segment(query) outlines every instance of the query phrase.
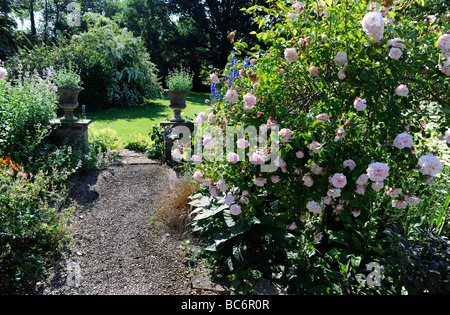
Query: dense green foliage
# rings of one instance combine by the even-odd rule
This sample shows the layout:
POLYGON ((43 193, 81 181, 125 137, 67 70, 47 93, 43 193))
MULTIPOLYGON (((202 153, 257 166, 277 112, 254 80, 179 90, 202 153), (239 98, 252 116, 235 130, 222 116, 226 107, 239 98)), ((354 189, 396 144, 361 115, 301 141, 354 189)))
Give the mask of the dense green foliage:
MULTIPOLYGON (((444 205, 448 183, 448 146, 450 139, 436 136, 448 132, 449 74, 442 67, 445 52, 437 42, 449 27, 425 20, 417 22, 407 19, 389 8, 382 8, 383 15, 366 6, 366 1, 304 1, 304 8, 299 2, 269 1, 270 7, 253 6, 248 11, 253 13, 261 30, 253 34, 269 48, 251 47, 237 41, 228 66, 220 76, 220 82, 212 75, 213 87, 216 92, 210 113, 200 115, 198 120, 203 126, 196 137, 203 140, 203 152, 196 153, 194 178, 202 183, 202 189, 192 197, 194 227, 205 242, 205 253, 217 268, 233 280, 238 292, 249 292, 251 288, 246 280, 263 276, 281 284, 291 293, 340 294, 401 293, 400 285, 409 279, 393 280, 386 274, 381 275, 381 288, 365 281, 370 275, 365 266, 371 263, 391 264, 383 259, 383 254, 396 247, 398 240, 387 237, 384 232, 395 224, 404 235, 414 239, 416 222, 436 223, 438 232, 448 236, 448 227, 443 231, 443 220, 435 221, 436 216, 448 218, 449 213, 444 205), (226 154, 219 134, 229 135, 228 125, 247 130, 269 130, 268 138, 262 138, 247 131, 227 139, 226 154), (430 186, 437 190, 435 207, 422 207, 421 203, 430 198, 430 186), (227 145, 247 146, 248 154, 234 155, 227 145), (263 171, 259 166, 270 161, 277 166, 274 171, 263 171), (253 51, 253 60, 236 58, 253 51), (447 155, 446 168, 440 161, 447 155)), ((443 265, 438 276, 445 283, 447 274, 441 272, 450 265, 445 255, 438 259, 443 265)), ((449 286, 439 285, 437 291, 448 294, 449 286)), ((439 251, 439 245, 430 240, 422 241, 434 245, 433 251, 439 251)), ((420 288, 420 293, 427 293, 425 285, 420 288)))

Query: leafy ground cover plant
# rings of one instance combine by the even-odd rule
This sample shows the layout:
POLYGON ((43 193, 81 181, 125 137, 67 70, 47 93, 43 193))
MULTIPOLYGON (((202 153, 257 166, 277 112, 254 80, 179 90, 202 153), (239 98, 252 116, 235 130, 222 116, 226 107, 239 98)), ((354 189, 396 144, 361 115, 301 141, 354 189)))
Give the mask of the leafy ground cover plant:
POLYGON ((448 145, 450 133, 448 129, 449 83, 448 61, 450 37, 442 23, 433 25, 429 20, 413 21, 402 18, 393 8, 376 5, 367 6, 365 1, 268 1, 266 6, 255 5, 248 9, 259 25, 261 31, 253 33, 267 48, 251 47, 235 38, 235 50, 224 73, 211 73, 212 95, 211 112, 198 114, 203 152, 193 154, 191 160, 196 166, 192 172, 195 180, 201 183, 201 189, 192 197, 194 229, 205 241, 204 251, 217 267, 234 281, 238 292, 246 293, 251 290, 247 279, 264 276, 283 285, 292 293, 344 294, 348 293, 369 294, 375 291, 363 281, 369 275, 366 266, 371 263, 380 263, 383 253, 389 248, 384 242, 386 236, 383 232, 394 224, 403 227, 402 233, 408 236, 417 217, 430 218, 430 212, 417 210, 423 200, 422 192, 435 183, 444 167, 442 160, 443 152, 434 148, 430 139, 436 139, 448 145), (226 140, 219 136, 227 133, 227 126, 258 129, 258 134, 234 134, 226 140), (245 151, 245 156, 225 149, 227 143, 245 151), (275 170, 262 171, 261 164, 275 163, 275 170), (432 120, 438 127, 431 129, 426 127, 432 120), (279 150, 274 158, 271 154, 277 145, 279 150), (250 58, 239 59, 244 54, 250 58))
POLYGON ((166 79, 168 88, 170 90, 177 90, 182 91, 191 90, 193 86, 193 73, 190 73, 188 69, 179 68, 179 69, 170 70, 166 79))

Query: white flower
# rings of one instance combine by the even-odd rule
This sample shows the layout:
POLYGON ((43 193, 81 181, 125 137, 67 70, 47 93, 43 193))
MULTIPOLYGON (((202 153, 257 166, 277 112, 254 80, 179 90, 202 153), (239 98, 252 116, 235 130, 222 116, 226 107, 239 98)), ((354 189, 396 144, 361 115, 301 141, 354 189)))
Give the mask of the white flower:
POLYGON ((352 171, 356 167, 356 163, 352 160, 351 159, 347 160, 343 162, 343 166, 344 168, 347 167, 352 171))
POLYGON ((440 173, 441 169, 442 169, 443 165, 439 158, 432 154, 430 153, 426 155, 421 157, 418 162, 419 170, 423 175, 426 175, 433 176, 439 173, 440 173))
POLYGON ((228 194, 225 199, 225 203, 229 206, 230 206, 235 202, 235 198, 232 194, 228 194))
POLYGON ((1 67, 0 68, 0 79, 4 79, 7 75, 8 74, 7 70, 1 67))
POLYGON ((406 196, 405 201, 410 205, 416 205, 420 203, 420 199, 416 196, 412 195, 414 196, 406 196))
POLYGON ((335 173, 330 180, 331 184, 335 187, 338 188, 344 188, 347 183, 347 180, 345 175, 341 173, 335 173))
POLYGON ((357 97, 354 102, 354 108, 358 111, 363 111, 365 110, 367 106, 366 104, 366 100, 362 99, 358 97, 357 97))
POLYGON ((322 210, 322 207, 318 203, 314 201, 311 201, 307 203, 306 208, 311 212, 315 214, 320 214, 322 210))
POLYGON ((219 189, 223 192, 226 192, 228 189, 228 184, 224 181, 226 180, 220 179, 216 184, 219 189))
POLYGON ((197 117, 197 123, 200 124, 200 125, 204 123, 206 119, 206 114, 204 112, 200 112, 197 117))
POLYGON ((298 58, 298 54, 295 48, 287 48, 286 50, 285 48, 284 56, 287 61, 292 63, 296 62, 298 58))
POLYGON ((238 100, 238 95, 236 91, 234 90, 228 90, 226 94, 225 95, 225 99, 229 102, 233 104, 237 102, 238 100))
POLYGON ((232 206, 231 204, 230 210, 231 214, 236 216, 240 214, 241 212, 241 207, 239 205, 235 204, 233 204, 232 206))
POLYGON ((400 43, 404 41, 400 38, 395 38, 387 41, 386 48, 389 49, 390 47, 394 48, 405 49, 406 45, 402 43, 400 43))
POLYGON ((389 57, 395 60, 397 60, 401 58, 402 54, 402 53, 401 49, 393 47, 393 48, 390 49, 389 53, 389 57))
POLYGON ((218 77, 215 73, 211 73, 213 74, 210 74, 210 80, 211 82, 216 84, 219 83, 220 83, 220 81, 218 77))
POLYGON ((402 84, 398 86, 395 91, 396 95, 403 97, 405 97, 409 94, 409 90, 407 86, 403 84, 402 84))
POLYGON ((249 141, 246 140, 242 138, 237 140, 237 147, 241 149, 245 149, 246 148, 250 145, 249 141))
POLYGON ((383 181, 379 181, 377 182, 373 182, 371 186, 373 190, 377 191, 381 190, 384 186, 384 182, 383 181))
POLYGON ((411 148, 413 144, 413 140, 414 141, 412 136, 406 133, 402 133, 398 135, 397 135, 393 143, 395 147, 399 149, 403 149, 406 147, 411 148))
POLYGON ((258 177, 254 179, 253 178, 253 182, 256 186, 263 187, 266 183, 267 179, 262 177, 258 177))
POLYGON ((381 42, 379 41, 383 38, 384 32, 384 22, 382 14, 379 12, 368 12, 364 17, 361 23, 364 31, 366 32, 366 34, 376 42, 381 42))
POLYGON ((336 65, 341 67, 348 63, 347 57, 347 53, 342 51, 336 54, 334 58, 334 61, 336 65))
POLYGON ((385 180, 389 175, 389 172, 390 168, 388 165, 381 163, 377 162, 369 165, 368 169, 367 167, 367 172, 368 176, 372 181, 377 182, 381 182, 385 180))
POLYGON ((356 182, 357 185, 363 185, 367 184, 369 178, 367 174, 364 174, 360 175, 356 182))
POLYGON ((199 171, 195 171, 193 175, 193 178, 198 181, 200 182, 204 182, 203 174, 199 171))

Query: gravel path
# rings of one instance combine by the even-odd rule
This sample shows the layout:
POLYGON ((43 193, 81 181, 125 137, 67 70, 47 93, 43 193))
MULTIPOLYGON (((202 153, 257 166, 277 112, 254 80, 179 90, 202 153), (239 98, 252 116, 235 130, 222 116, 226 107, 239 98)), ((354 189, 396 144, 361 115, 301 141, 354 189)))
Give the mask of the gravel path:
POLYGON ((188 267, 183 252, 179 247, 181 240, 171 235, 165 226, 153 219, 152 211, 162 198, 157 194, 168 181, 168 169, 158 164, 116 165, 100 171, 94 171, 78 176, 69 195, 79 206, 72 224, 74 231, 74 243, 68 256, 56 263, 47 280, 39 283, 34 294, 57 295, 114 295, 118 294, 125 295, 157 295, 196 294, 191 287, 188 267))

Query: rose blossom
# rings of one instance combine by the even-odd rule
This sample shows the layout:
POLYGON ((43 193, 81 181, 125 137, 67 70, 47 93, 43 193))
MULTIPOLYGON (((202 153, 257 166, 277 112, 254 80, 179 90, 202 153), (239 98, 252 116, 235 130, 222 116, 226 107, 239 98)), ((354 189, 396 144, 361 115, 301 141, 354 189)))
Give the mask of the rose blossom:
POLYGON ((0 68, 0 80, 5 78, 7 75, 8 74, 6 69, 5 69, 1 67, 0 68))
POLYGON ((237 140, 237 147, 241 149, 245 149, 246 148, 250 145, 249 141, 246 140, 242 138, 237 140))
POLYGON ((403 84, 402 84, 398 86, 395 91, 396 95, 403 97, 405 97, 409 94, 409 90, 407 86, 403 84))
POLYGON ((288 227, 289 230, 295 230, 297 227, 296 223, 294 222, 292 222, 288 227))
POLYGON ((198 181, 200 182, 204 182, 203 174, 199 171, 195 171, 193 175, 193 178, 198 181))
POLYGON ((445 138, 447 143, 450 143, 450 129, 448 129, 445 133, 445 138))
POLYGON ((226 192, 228 189, 228 184, 224 181, 226 180, 220 179, 216 184, 219 189, 223 192, 226 192))
POLYGON ((235 198, 232 194, 228 194, 225 199, 225 203, 229 206, 230 206, 235 202, 235 198))
POLYGON ((229 102, 233 104, 237 102, 238 100, 238 95, 236 91, 234 90, 228 90, 225 96, 225 99, 229 102))
POLYGON ((398 135, 397 135, 393 143, 395 147, 399 149, 403 149, 406 147, 411 148, 413 144, 413 137, 410 135, 406 133, 402 133, 398 135))
POLYGON ((235 153, 232 152, 227 155, 228 162, 229 161, 230 163, 237 164, 235 163, 239 162, 239 156, 235 153))
POLYGON ((219 195, 219 193, 216 187, 211 187, 209 191, 212 196, 216 196, 215 197, 219 195))
POLYGON ((366 189, 364 185, 357 185, 357 187, 355 191, 357 194, 361 195, 365 194, 366 189))
POLYGON ((208 120, 212 123, 215 123, 216 119, 216 117, 211 111, 208 116, 208 120))
POLYGON ((334 58, 334 61, 337 66, 344 66, 347 62, 347 53, 342 51, 336 54, 334 58))
POLYGON ((309 71, 310 75, 315 76, 317 76, 319 71, 318 72, 318 68, 315 66, 311 66, 308 70, 308 73, 309 71))
POLYGON ((296 62, 298 58, 298 54, 295 48, 286 48, 284 54, 286 60, 292 63, 296 62))
POLYGON ((210 80, 211 82, 216 84, 219 83, 220 83, 220 81, 218 77, 215 73, 211 73, 213 74, 210 74, 210 80))
POLYGON ((389 53, 389 57, 395 60, 397 60, 401 58, 402 54, 402 53, 401 49, 394 47, 390 49, 389 53))
POLYGON ((304 157, 304 152, 300 150, 301 151, 297 151, 296 153, 296 157, 301 159, 302 158, 304 157))
POLYGON ((450 52, 450 34, 444 34, 440 36, 437 41, 438 45, 438 48, 440 48, 445 58, 449 58, 450 52))
POLYGON ((391 197, 394 197, 400 195, 402 193, 402 189, 400 188, 395 189, 393 188, 389 188, 387 192, 387 195, 391 197))
POLYGON ((406 196, 405 201, 410 205, 416 205, 420 203, 420 199, 416 196, 412 195, 414 196, 406 196))
POLYGON ((254 165, 263 165, 264 163, 264 159, 261 155, 260 153, 254 152, 249 158, 250 162, 254 165))
POLYGON ((236 216, 240 214, 241 212, 241 207, 239 205, 235 204, 233 204, 232 206, 231 204, 230 210, 231 214, 236 216))
POLYGON ((345 175, 341 173, 335 173, 330 180, 330 181, 334 187, 339 188, 343 188, 347 184, 347 180, 345 175))
POLYGON ((313 161, 311 162, 311 166, 310 168, 312 173, 316 175, 322 174, 321 173, 323 169, 322 167, 321 167, 313 161))
POLYGON ((322 114, 319 114, 316 116, 315 117, 316 120, 320 120, 325 122, 329 120, 330 118, 330 116, 329 115, 325 113, 320 113, 322 114))
POLYGON ((212 136, 205 136, 205 138, 203 140, 203 145, 207 150, 208 148, 208 150, 213 148, 214 146, 214 141, 212 136))
POLYGON ((282 136, 284 141, 288 141, 290 138, 292 134, 292 131, 291 130, 287 128, 284 128, 279 131, 279 135, 282 136))
POLYGON ((399 209, 403 209, 407 207, 407 202, 401 199, 393 199, 392 202, 392 206, 399 209))
POLYGON ((192 155, 191 159, 194 164, 198 165, 202 162, 202 158, 197 155, 192 155))
POLYGON ((200 112, 197 117, 197 123, 199 124, 203 124, 205 122, 206 118, 206 114, 204 112, 200 112))
POLYGON ((312 177, 307 175, 304 175, 302 179, 305 185, 305 186, 310 187, 314 184, 314 181, 312 177))
POLYGON ((361 23, 364 31, 366 32, 366 34, 376 42, 381 42, 379 41, 383 38, 384 28, 384 22, 382 14, 379 12, 368 12, 364 17, 361 23))
POLYGON ((271 176, 271 181, 274 183, 278 183, 280 181, 280 177, 278 175, 275 175, 271 176))
POLYGON ((256 98, 253 94, 249 93, 248 92, 245 96, 244 94, 244 101, 247 107, 252 108, 256 103, 256 98))
POLYGON ((333 198, 336 198, 341 196, 341 189, 339 188, 331 188, 327 191, 327 195, 333 198))
POLYGON ((333 200, 332 197, 328 196, 325 196, 323 200, 326 205, 330 205, 331 204, 333 200))
POLYGON ((315 232, 314 239, 315 243, 320 243, 321 239, 322 241, 323 236, 323 232, 317 232, 316 234, 315 232))
POLYGON ((315 214, 320 214, 322 210, 322 208, 317 202, 313 201, 309 201, 306 206, 307 209, 311 212, 315 214))
POLYGON ((389 49, 391 47, 395 48, 404 49, 406 48, 405 44, 401 43, 402 41, 403 43, 403 39, 399 38, 395 38, 387 41, 386 48, 389 49))
POLYGON ((366 100, 362 99, 358 97, 357 97, 354 102, 354 108, 358 111, 363 111, 365 110, 367 106, 366 104, 366 100))
POLYGON ((315 153, 319 153, 322 147, 321 144, 316 141, 312 141, 308 146, 307 144, 307 148, 311 150, 315 153))
POLYGON ((253 178, 253 183, 257 186, 262 187, 266 184, 267 180, 267 179, 262 177, 258 177, 254 179, 253 178))
POLYGON ((367 184, 369 178, 367 174, 364 174, 360 175, 356 182, 357 185, 363 185, 367 184))
POLYGON ((369 165, 368 169, 367 167, 367 172, 368 176, 371 180, 375 182, 379 182, 383 181, 389 176, 389 172, 390 168, 388 165, 381 163, 377 162, 369 165))
POLYGON ((433 176, 439 173, 440 173, 441 169, 442 169, 443 165, 439 158, 434 155, 430 153, 426 155, 421 157, 418 162, 419 170, 423 175, 426 175, 433 176))
POLYGON ((343 166, 344 168, 347 167, 352 171, 356 167, 356 163, 352 160, 351 159, 347 160, 343 162, 343 166))
POLYGON ((373 190, 377 191, 381 190, 384 186, 384 182, 382 181, 376 181, 378 182, 373 182, 371 186, 373 190))

